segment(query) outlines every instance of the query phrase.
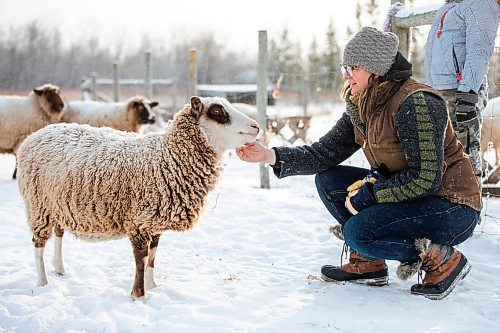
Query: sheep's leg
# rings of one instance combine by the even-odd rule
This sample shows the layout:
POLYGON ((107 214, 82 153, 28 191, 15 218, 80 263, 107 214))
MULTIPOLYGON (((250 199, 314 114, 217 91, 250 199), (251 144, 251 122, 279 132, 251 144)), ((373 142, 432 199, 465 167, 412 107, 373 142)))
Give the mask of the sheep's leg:
POLYGON ((51 235, 52 229, 49 225, 49 218, 47 217, 45 223, 39 228, 38 228, 37 222, 33 223, 32 229, 33 231, 33 236, 32 240, 34 245, 35 264, 37 272, 37 284, 40 286, 45 286, 48 282, 43 258, 45 246, 47 241, 51 235))
POLYGON ((35 258, 35 262, 37 273, 37 285, 42 286, 47 285, 48 282, 46 274, 45 267, 43 259, 44 251, 44 247, 36 247, 35 245, 34 252, 35 258))
POLYGON ((147 266, 145 272, 145 288, 148 289, 156 288, 158 286, 157 285, 154 280, 154 264, 155 256, 157 249, 160 237, 160 235, 155 235, 154 237, 153 235, 151 242, 149 246, 149 253, 147 266))
POLYGON ((145 285, 144 280, 145 266, 148 261, 149 241, 139 236, 132 238, 131 239, 132 246, 135 259, 136 270, 134 282, 131 294, 133 298, 140 298, 146 296, 144 285, 145 285))
POLYGON ((63 275, 65 271, 63 263, 62 252, 62 239, 64 234, 64 230, 58 225, 56 225, 54 229, 55 233, 54 246, 54 252, 53 265, 56 273, 62 276, 63 275))

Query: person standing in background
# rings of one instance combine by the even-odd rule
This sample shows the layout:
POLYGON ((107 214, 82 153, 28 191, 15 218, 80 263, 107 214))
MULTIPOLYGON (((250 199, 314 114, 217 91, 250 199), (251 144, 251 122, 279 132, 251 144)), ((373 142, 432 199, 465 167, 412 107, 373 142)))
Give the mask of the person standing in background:
POLYGON ((444 4, 438 9, 427 40, 424 64, 426 84, 439 91, 447 102, 450 116, 454 128, 466 152, 470 156, 476 175, 480 181, 482 174, 482 167, 480 151, 480 141, 482 118, 482 113, 487 103, 488 98, 487 73, 489 60, 492 55, 500 19, 500 0, 445 0, 444 4))

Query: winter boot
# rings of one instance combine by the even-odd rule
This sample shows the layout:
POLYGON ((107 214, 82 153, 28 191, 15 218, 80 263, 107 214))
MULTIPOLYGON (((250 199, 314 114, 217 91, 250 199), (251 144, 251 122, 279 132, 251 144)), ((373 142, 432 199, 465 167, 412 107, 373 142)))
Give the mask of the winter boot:
POLYGON ((421 269, 426 273, 422 284, 416 284, 411 287, 411 294, 422 295, 429 299, 438 300, 443 298, 450 294, 458 282, 467 275, 471 268, 466 257, 459 251, 448 245, 433 244, 428 239, 417 239, 415 243, 420 253, 420 257, 422 261, 421 269))
POLYGON ((351 250, 350 253, 349 263, 339 266, 326 265, 321 268, 322 278, 328 282, 341 282, 346 281, 374 286, 383 286, 388 284, 388 269, 384 260, 368 258, 355 251, 351 250))

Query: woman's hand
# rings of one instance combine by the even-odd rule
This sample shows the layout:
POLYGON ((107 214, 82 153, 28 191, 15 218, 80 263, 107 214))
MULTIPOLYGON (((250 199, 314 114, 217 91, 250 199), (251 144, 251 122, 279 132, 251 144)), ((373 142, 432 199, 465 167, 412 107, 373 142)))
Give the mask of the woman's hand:
POLYGON ((244 144, 240 147, 236 149, 236 153, 239 158, 244 161, 253 163, 260 162, 265 162, 271 164, 269 165, 274 165, 276 162, 276 155, 274 150, 264 147, 260 142, 256 141, 252 141, 244 144))

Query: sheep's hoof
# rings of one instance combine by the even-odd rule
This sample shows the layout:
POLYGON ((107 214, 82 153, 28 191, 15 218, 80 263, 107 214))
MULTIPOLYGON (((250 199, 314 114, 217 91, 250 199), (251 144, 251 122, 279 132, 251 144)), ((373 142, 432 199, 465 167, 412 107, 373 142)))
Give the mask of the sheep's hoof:
POLYGON ((48 284, 48 282, 47 278, 42 278, 44 279, 40 279, 37 281, 37 285, 41 287, 42 286, 44 286, 48 284))
POLYGON ((134 286, 131 292, 131 297, 136 300, 139 299, 143 299, 146 297, 146 293, 144 288, 134 286))
POLYGON ((130 297, 131 295, 132 300, 137 301, 142 301, 146 300, 146 294, 140 295, 134 295, 134 294, 132 291, 130 297))

